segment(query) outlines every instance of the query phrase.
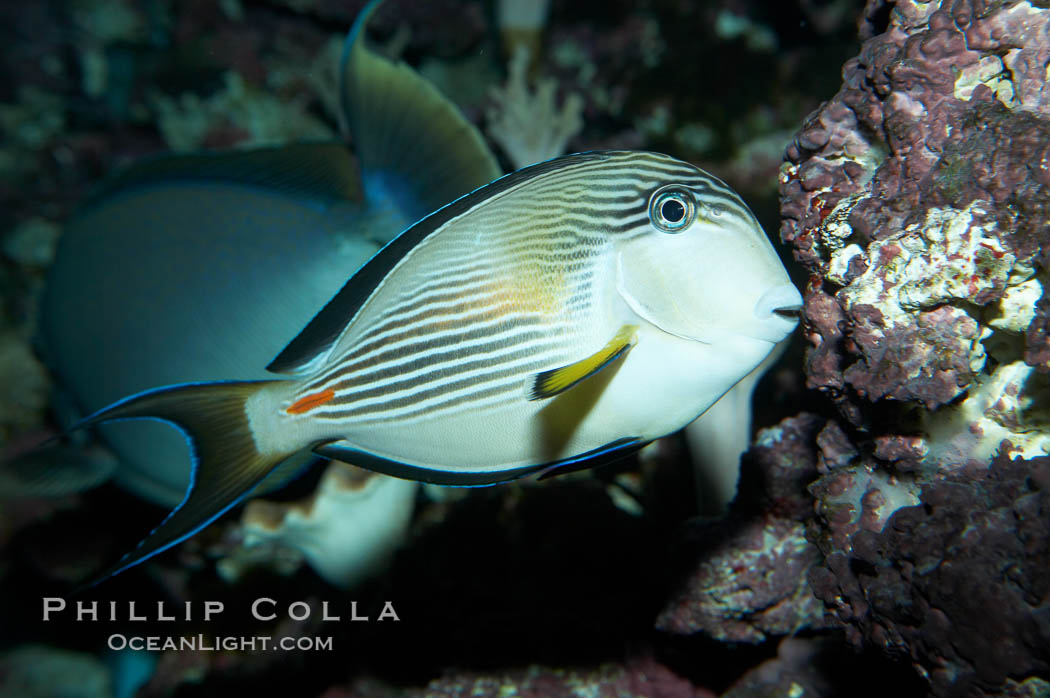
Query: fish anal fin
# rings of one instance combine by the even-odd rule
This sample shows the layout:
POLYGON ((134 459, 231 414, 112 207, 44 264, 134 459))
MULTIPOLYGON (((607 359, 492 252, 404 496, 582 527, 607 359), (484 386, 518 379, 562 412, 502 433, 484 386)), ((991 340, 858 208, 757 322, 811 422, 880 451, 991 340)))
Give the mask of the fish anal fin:
POLYGON ((486 486, 508 481, 528 475, 543 469, 545 465, 529 465, 501 470, 471 472, 438 468, 420 464, 405 463, 372 453, 345 440, 338 440, 316 445, 312 451, 320 456, 377 472, 389 476, 445 486, 464 487, 486 486))
POLYGON ((627 457, 644 447, 649 442, 639 437, 624 437, 582 454, 546 465, 539 474, 538 480, 543 480, 551 477, 610 464, 627 457))
POLYGON ((547 399, 559 395, 584 380, 596 374, 625 354, 636 343, 637 325, 624 325, 606 345, 592 355, 571 364, 539 373, 534 376, 528 400, 547 399))
POLYGON ((271 381, 247 382, 190 384, 162 388, 127 398, 79 422, 74 429, 112 420, 140 418, 155 418, 173 423, 186 433, 193 459, 191 482, 183 501, 133 550, 82 588, 92 586, 177 544, 199 531, 241 501, 291 453, 260 453, 257 449, 245 409, 246 401, 271 381))
POLYGON ((555 461, 487 471, 450 470, 395 461, 357 447, 348 441, 340 440, 324 443, 314 447, 313 452, 321 456, 346 463, 394 477, 448 486, 470 487, 491 485, 538 473, 541 479, 565 473, 603 465, 622 459, 646 445, 648 441, 638 437, 624 437, 584 453, 555 461))

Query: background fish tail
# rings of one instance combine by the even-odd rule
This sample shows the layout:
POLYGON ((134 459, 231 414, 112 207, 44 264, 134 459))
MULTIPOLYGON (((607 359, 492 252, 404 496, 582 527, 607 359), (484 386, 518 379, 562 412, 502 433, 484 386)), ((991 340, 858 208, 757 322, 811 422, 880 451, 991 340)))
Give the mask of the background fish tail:
POLYGON ((344 49, 340 83, 342 106, 360 163, 367 198, 376 206, 384 200, 391 202, 412 221, 420 218, 461 196, 499 177, 502 171, 478 130, 462 116, 459 109, 426 80, 405 64, 378 55, 366 47, 365 25, 381 2, 375 1, 362 11, 348 36, 344 49))
POLYGON ((261 453, 257 450, 245 408, 246 400, 275 381, 254 381, 176 385, 154 390, 128 398, 90 416, 73 427, 80 428, 111 420, 153 418, 171 422, 184 431, 191 446, 193 469, 190 486, 183 500, 164 521, 131 552, 86 586, 91 586, 153 556, 193 535, 246 497, 289 453, 261 453))

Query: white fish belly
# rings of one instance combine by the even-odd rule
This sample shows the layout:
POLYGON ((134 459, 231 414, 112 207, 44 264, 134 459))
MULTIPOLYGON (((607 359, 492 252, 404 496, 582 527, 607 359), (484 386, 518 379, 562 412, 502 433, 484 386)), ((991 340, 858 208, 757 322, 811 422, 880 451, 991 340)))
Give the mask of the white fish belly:
POLYGON ((651 440, 682 428, 709 407, 767 354, 772 344, 742 337, 714 346, 677 338, 649 326, 640 329, 638 342, 625 357, 553 399, 531 401, 527 399, 531 376, 523 376, 516 397, 455 412, 416 415, 413 419, 368 424, 364 429, 347 423, 342 437, 356 448, 390 460, 441 471, 470 473, 497 472, 570 458, 627 437, 651 440))

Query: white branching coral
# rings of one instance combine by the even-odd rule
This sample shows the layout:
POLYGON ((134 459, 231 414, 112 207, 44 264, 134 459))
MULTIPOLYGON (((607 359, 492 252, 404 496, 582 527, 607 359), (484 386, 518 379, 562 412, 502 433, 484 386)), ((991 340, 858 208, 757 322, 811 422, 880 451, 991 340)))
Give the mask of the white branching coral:
POLYGON ((305 500, 286 503, 251 500, 245 508, 240 521, 246 547, 220 563, 220 573, 228 579, 235 578, 246 568, 268 563, 278 568, 294 568, 302 558, 322 577, 335 586, 348 587, 381 570, 403 540, 412 516, 419 483, 385 476, 334 461, 328 465, 315 492, 305 500))
POLYGON ((760 379, 781 357, 790 342, 790 338, 781 341, 763 361, 704 413, 685 428, 685 435, 692 454, 699 510, 702 514, 719 515, 724 513, 736 495, 741 455, 749 448, 751 438, 753 394, 760 379))
POLYGON ((149 98, 157 112, 159 127, 168 145, 176 152, 192 152, 201 148, 216 128, 234 129, 241 136, 235 142, 236 147, 253 147, 282 144, 299 141, 324 140, 333 136, 332 129, 307 111, 306 101, 302 99, 283 100, 265 91, 251 86, 236 72, 230 71, 225 74, 224 90, 204 99, 193 93, 185 93, 176 99, 155 91, 149 98))
POLYGON ((487 109, 488 133, 506 154, 516 169, 564 154, 569 141, 583 129, 582 115, 583 99, 577 94, 568 94, 559 109, 556 103, 557 84, 553 78, 544 78, 537 81, 534 92, 527 84, 529 50, 519 46, 508 65, 508 79, 504 87, 492 89, 493 104, 487 109))

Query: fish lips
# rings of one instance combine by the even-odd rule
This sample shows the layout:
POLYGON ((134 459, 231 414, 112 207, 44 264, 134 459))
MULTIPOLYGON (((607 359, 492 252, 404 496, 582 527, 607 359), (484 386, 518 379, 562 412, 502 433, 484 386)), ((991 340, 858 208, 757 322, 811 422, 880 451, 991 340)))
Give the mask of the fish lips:
POLYGON ((797 288, 792 283, 783 283, 767 290, 759 298, 754 307, 754 316, 757 323, 752 336, 777 343, 794 331, 800 321, 803 304, 803 300, 797 288))

